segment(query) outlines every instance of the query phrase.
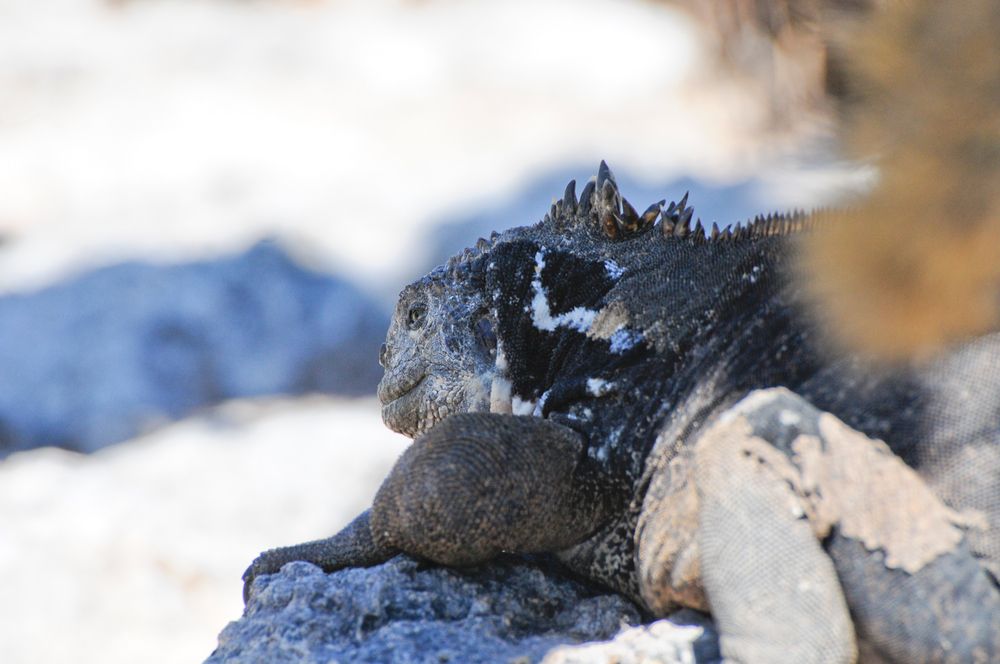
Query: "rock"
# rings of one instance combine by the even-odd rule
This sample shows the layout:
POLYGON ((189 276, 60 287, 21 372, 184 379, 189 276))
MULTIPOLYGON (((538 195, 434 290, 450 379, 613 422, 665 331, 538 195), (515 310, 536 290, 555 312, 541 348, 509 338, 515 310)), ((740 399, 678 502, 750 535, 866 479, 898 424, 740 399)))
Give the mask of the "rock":
POLYGON ((671 615, 669 619, 662 619, 649 624, 624 629, 611 641, 560 647, 549 652, 541 664, 697 664, 721 663, 718 635, 709 617, 692 610, 684 609, 671 615))
POLYGON ((399 556, 377 567, 348 569, 328 575, 307 562, 289 563, 279 574, 259 577, 242 618, 227 625, 206 664, 257 662, 537 662, 552 652, 546 662, 602 662, 619 661, 708 662, 718 659, 717 642, 707 620, 692 613, 685 628, 662 620, 647 627, 625 629, 619 640, 573 648, 577 644, 610 639, 625 628, 641 623, 641 612, 626 599, 570 579, 551 566, 508 557, 479 568, 460 570, 438 567, 399 556), (654 644, 673 629, 663 648, 657 651, 654 644), (658 659, 648 658, 655 649, 658 659))
POLYGON ((208 261, 169 265, 127 263, 98 269, 39 292, 0 296, 0 457, 20 449, 49 445, 89 452, 182 417, 199 408, 231 398, 319 392, 349 395, 372 393, 381 373, 376 357, 389 320, 382 307, 344 279, 307 270, 293 261, 279 245, 267 240, 238 255, 208 261))

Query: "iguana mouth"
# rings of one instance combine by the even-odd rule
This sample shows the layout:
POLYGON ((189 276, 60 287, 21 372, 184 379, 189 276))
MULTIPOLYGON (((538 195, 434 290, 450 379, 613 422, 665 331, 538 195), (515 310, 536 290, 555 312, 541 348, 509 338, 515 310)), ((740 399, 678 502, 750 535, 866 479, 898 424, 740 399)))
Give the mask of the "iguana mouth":
POLYGON ((412 438, 419 434, 422 414, 425 410, 425 399, 418 388, 424 383, 427 373, 405 375, 401 380, 388 380, 388 374, 380 383, 378 389, 378 396, 382 404, 382 417, 385 424, 392 430, 412 438))
POLYGON ((425 372, 411 376, 405 376, 400 380, 393 380, 387 381, 388 375, 385 376, 378 386, 377 391, 377 395, 380 401, 383 405, 387 405, 405 396, 414 390, 423 382, 427 375, 425 372))

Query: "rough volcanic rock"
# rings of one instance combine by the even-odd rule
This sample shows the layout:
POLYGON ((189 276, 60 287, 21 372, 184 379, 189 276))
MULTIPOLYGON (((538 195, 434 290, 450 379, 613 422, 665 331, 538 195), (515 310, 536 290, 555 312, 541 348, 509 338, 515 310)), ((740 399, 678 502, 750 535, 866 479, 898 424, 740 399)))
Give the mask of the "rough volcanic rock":
POLYGON ((328 575, 309 563, 290 563, 278 574, 258 578, 243 617, 229 624, 220 634, 218 649, 207 659, 208 664, 247 662, 536 662, 551 652, 551 662, 582 662, 627 661, 649 655, 652 646, 660 659, 643 661, 708 662, 718 658, 714 633, 706 621, 691 614, 693 627, 676 627, 665 621, 622 631, 641 622, 640 611, 625 599, 570 579, 548 565, 507 558, 479 568, 460 570, 432 566, 401 556, 369 569, 349 569, 328 575), (621 630, 623 642, 586 643, 611 639, 621 630), (672 629, 672 638, 661 638, 672 629))
POLYGON ((381 373, 377 363, 378 349, 388 323, 388 314, 375 301, 341 278, 314 272, 299 265, 275 242, 265 241, 238 255, 213 260, 171 265, 128 263, 101 268, 38 292, 0 296, 0 457, 15 450, 51 445, 87 452, 129 438, 156 425, 182 417, 200 407, 237 397, 318 392, 355 395, 373 392, 381 373))

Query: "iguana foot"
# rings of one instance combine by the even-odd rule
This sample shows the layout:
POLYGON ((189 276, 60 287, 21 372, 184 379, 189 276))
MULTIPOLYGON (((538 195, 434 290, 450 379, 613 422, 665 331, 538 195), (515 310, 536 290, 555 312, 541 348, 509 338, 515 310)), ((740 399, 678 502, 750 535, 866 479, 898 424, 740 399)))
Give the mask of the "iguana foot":
POLYGON ((370 524, 370 510, 366 510, 338 533, 332 537, 296 545, 268 550, 260 554, 245 571, 242 577, 244 584, 243 593, 244 603, 248 601, 254 579, 262 575, 277 573, 285 563, 295 561, 310 562, 329 572, 349 567, 366 567, 379 564, 400 552, 392 547, 379 544, 372 536, 370 524))

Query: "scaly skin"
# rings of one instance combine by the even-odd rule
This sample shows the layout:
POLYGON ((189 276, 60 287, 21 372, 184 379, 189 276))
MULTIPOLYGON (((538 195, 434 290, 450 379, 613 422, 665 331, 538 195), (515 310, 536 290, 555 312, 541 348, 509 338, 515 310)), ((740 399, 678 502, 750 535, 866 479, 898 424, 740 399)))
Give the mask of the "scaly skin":
POLYGON ((402 291, 380 357, 385 373, 378 387, 378 396, 383 405, 382 413, 386 426, 411 438, 420 435, 452 413, 487 411, 495 361, 495 342, 488 316, 488 304, 482 295, 449 278, 446 271, 438 270, 402 291))

